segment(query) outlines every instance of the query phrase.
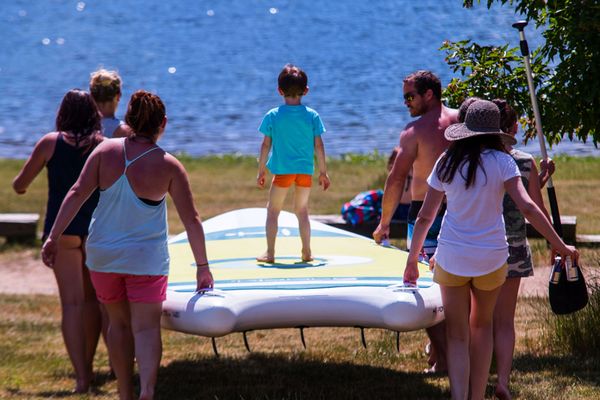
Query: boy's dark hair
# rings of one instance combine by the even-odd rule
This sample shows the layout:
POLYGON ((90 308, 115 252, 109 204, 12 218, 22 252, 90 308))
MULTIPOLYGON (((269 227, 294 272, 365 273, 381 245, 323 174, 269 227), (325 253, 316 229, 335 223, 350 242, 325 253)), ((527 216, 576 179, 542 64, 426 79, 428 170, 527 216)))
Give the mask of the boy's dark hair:
POLYGON ((278 86, 284 94, 285 97, 298 97, 303 95, 307 87, 307 76, 305 72, 297 66, 290 64, 286 64, 278 76, 278 86))
MULTIPOLYGON (((79 89, 73 89, 65 94, 60 105, 55 122, 57 131, 62 132, 70 132, 75 136, 76 146, 77 148, 81 139, 93 135, 98 135, 101 130, 101 115, 94 100, 90 94, 79 89)), ((96 138, 93 137, 93 145, 95 146, 96 138)))
POLYGON ((131 97, 125 117, 126 124, 134 131, 135 135, 144 137, 153 138, 158 134, 166 114, 165 106, 159 96, 143 90, 137 90, 131 97))
POLYGON ((441 83, 439 78, 434 74, 430 71, 424 70, 419 70, 408 75, 403 81, 405 83, 409 82, 413 82, 417 90, 418 94, 422 95, 429 89, 431 89, 435 97, 439 100, 441 100, 441 83))
POLYGON ((491 101, 499 107, 500 113, 500 129, 506 133, 510 133, 513 128, 514 124, 517 122, 518 118, 516 111, 508 104, 506 100, 502 99, 495 99, 491 101))

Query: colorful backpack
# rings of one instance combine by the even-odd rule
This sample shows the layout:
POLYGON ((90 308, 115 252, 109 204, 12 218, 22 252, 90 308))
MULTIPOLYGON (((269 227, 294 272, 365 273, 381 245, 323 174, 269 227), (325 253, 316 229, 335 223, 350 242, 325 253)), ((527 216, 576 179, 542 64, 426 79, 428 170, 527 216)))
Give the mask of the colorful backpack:
POLYGON ((358 194, 350 201, 344 204, 341 209, 341 213, 344 220, 354 226, 369 221, 378 221, 382 212, 382 204, 383 190, 369 190, 358 194))

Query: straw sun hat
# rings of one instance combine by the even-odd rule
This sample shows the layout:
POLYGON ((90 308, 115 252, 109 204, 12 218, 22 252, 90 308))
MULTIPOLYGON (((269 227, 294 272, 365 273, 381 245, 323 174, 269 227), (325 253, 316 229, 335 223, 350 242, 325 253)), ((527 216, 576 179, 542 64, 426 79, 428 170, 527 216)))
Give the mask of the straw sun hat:
POLYGON ((479 135, 500 135, 504 143, 511 145, 517 144, 516 139, 511 135, 504 132, 500 129, 500 112, 497 106, 490 101, 484 100, 477 100, 470 105, 467 110, 464 123, 458 123, 450 125, 445 131, 444 135, 447 140, 451 141, 455 141, 479 135))

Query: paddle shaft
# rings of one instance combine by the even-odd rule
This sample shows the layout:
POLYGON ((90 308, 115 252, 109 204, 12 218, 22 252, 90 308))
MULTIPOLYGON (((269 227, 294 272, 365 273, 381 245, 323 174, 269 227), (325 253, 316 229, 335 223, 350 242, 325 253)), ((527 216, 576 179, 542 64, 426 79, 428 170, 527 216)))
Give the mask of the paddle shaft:
MULTIPOLYGON (((527 41, 525 37, 524 28, 527 25, 527 21, 520 21, 512 25, 514 28, 518 29, 520 38, 520 49, 523 56, 531 102, 535 118, 535 126, 542 156, 544 160, 548 160, 548 157, 542 127, 541 115, 538 106, 533 79, 532 71, 529 58, 529 51, 527 41)), ((555 190, 550 176, 547 182, 547 190, 550 206, 554 229, 561 238, 563 237, 562 225, 555 190)))

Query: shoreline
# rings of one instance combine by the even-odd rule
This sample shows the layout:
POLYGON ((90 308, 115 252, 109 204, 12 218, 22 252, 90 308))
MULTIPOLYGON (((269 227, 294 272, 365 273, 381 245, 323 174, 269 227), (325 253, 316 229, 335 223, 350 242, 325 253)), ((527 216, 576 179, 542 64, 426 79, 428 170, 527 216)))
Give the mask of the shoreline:
MULTIPOLYGON (((258 154, 250 153, 233 152, 225 153, 193 154, 186 153, 185 151, 181 152, 171 151, 165 148, 166 151, 181 160, 230 159, 256 159, 258 154)), ((368 152, 351 152, 335 154, 327 154, 327 160, 343 161, 388 160, 389 154, 376 149, 368 152)), ((552 150, 548 148, 548 153, 549 157, 556 161, 559 160, 596 160, 600 159, 600 147, 598 148, 593 148, 594 154, 577 154, 561 153, 553 154, 552 150)), ((0 156, 0 162, 12 162, 25 161, 28 156, 20 157, 12 157, 0 156)), ((515 147, 518 149, 530 153, 537 159, 541 159, 539 152, 521 147, 515 147)))

